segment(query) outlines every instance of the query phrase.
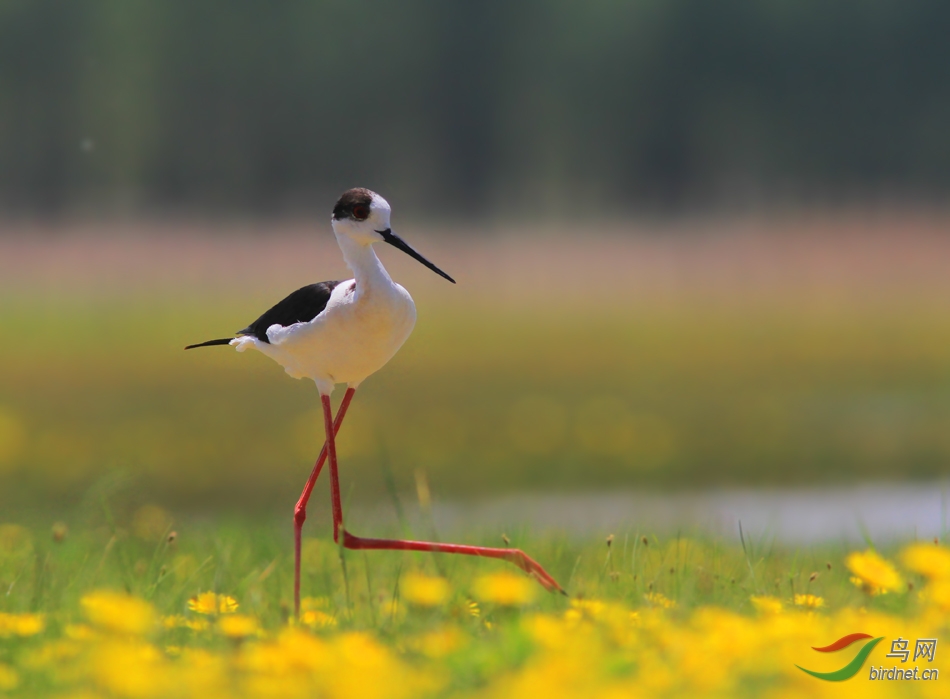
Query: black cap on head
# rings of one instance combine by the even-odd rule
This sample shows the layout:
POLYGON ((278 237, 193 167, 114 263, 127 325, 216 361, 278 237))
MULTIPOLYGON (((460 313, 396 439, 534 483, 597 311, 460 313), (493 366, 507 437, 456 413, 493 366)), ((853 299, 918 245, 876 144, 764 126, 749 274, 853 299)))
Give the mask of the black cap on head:
POLYGON ((369 213, 369 209, 373 199, 373 192, 364 188, 354 188, 348 190, 341 195, 334 208, 332 216, 334 220, 341 220, 345 219, 362 220, 366 219, 369 213))

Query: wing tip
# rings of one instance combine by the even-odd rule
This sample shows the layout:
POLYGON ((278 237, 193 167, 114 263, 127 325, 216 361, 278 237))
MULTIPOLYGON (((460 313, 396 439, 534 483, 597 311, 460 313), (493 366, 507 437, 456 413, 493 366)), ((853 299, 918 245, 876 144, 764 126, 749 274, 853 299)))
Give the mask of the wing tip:
POLYGON ((229 345, 233 338, 221 338, 185 346, 184 350, 188 350, 201 347, 221 345, 229 345))

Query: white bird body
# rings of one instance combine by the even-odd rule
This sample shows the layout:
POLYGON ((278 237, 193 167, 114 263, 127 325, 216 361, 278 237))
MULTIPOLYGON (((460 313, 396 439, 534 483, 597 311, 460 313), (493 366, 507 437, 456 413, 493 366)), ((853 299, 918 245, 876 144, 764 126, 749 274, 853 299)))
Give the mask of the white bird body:
POLYGON ((302 287, 278 303, 233 337, 207 341, 187 348, 229 344, 242 352, 249 348, 258 350, 281 365, 291 377, 312 379, 322 395, 329 396, 337 383, 345 383, 353 389, 390 360, 410 335, 416 320, 415 304, 408 292, 392 280, 372 248, 375 243, 385 242, 401 250, 453 283, 453 279, 422 256, 392 231, 390 225, 391 208, 385 199, 365 188, 346 191, 335 206, 331 220, 334 233, 346 263, 355 277, 343 282, 322 282, 302 287))
POLYGON ((244 335, 231 340, 230 344, 240 351, 252 348, 260 351, 282 365, 289 376, 314 380, 321 394, 330 395, 336 383, 345 383, 355 389, 367 377, 381 368, 392 358, 410 335, 416 321, 416 308, 410 295, 401 285, 394 283, 373 250, 372 244, 362 244, 339 232, 336 237, 349 267, 356 278, 339 283, 333 290, 324 310, 311 320, 286 326, 275 324, 266 329, 269 344, 252 335, 244 335))
POLYGON ((381 196, 360 187, 343 193, 333 210, 332 225, 339 247, 355 278, 342 282, 321 282, 297 289, 233 337, 216 339, 188 346, 184 349, 216 345, 232 345, 240 352, 252 347, 278 362, 291 377, 313 379, 321 395, 326 441, 294 511, 294 614, 299 616, 302 527, 305 520, 307 503, 325 460, 329 459, 334 541, 349 549, 377 549, 427 551, 479 556, 510 561, 535 577, 548 589, 564 591, 543 568, 520 550, 430 542, 360 538, 344 530, 335 442, 335 436, 359 383, 385 365, 405 342, 415 325, 416 309, 410 294, 392 280, 373 250, 374 243, 385 242, 406 253, 453 284, 454 280, 408 245, 390 229, 390 206, 381 196), (334 419, 330 396, 338 382, 349 385, 334 419))

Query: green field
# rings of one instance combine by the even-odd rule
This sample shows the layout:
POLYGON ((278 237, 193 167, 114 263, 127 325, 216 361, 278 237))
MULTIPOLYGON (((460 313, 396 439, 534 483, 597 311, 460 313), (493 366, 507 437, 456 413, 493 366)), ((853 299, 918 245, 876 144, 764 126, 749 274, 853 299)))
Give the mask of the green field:
MULTIPOLYGON (((0 525, 0 691, 12 696, 129 697, 331 697, 520 696, 540 690, 554 696, 785 696, 790 692, 868 695, 867 670, 846 685, 819 681, 797 670, 796 663, 819 672, 834 671, 850 658, 821 656, 810 649, 857 631, 887 638, 871 655, 870 665, 893 664, 884 656, 892 638, 944 638, 950 626, 950 551, 923 543, 913 558, 886 550, 887 557, 904 562, 899 573, 887 562, 858 568, 843 545, 787 550, 749 539, 735 545, 697 535, 660 538, 641 532, 620 532, 610 541, 575 542, 528 533, 513 535, 511 545, 525 548, 564 584, 570 596, 551 594, 513 568, 497 561, 417 554, 346 552, 320 536, 305 538, 303 574, 304 613, 298 625, 291 620, 292 562, 285 522, 177 520, 152 505, 117 520, 106 498, 70 525, 0 525)), ((939 684, 918 682, 903 688, 907 696, 939 696, 939 684)), ((933 662, 916 661, 922 669, 946 667, 939 646, 933 662)))

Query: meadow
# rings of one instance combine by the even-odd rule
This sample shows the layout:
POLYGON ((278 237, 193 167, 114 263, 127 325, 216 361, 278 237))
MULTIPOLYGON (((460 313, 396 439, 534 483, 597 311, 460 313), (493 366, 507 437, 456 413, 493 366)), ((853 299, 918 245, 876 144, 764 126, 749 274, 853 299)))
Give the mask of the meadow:
POLYGON ((830 544, 793 552, 748 539, 737 545, 696 535, 663 539, 639 532, 623 532, 606 540, 578 543, 541 534, 513 535, 509 544, 527 549, 569 590, 567 597, 549 593, 515 569, 494 561, 416 554, 345 552, 320 535, 304 542, 303 612, 299 621, 291 619, 291 565, 283 521, 177 521, 157 506, 143 506, 126 521, 116 521, 105 503, 77 527, 57 523, 47 530, 12 524, 0 525, 0 691, 14 697, 305 697, 710 696, 942 696, 942 678, 906 682, 868 681, 871 667, 905 667, 886 656, 896 639, 939 639, 933 659, 913 658, 906 667, 944 672, 942 641, 950 627, 950 550, 931 541, 879 553, 830 544), (844 683, 818 680, 795 667, 833 673, 853 658, 854 650, 820 654, 812 650, 855 632, 882 638, 858 676, 844 683))
MULTIPOLYGON (((219 348, 185 353, 182 346, 241 328, 282 294, 312 280, 345 275, 332 248, 293 229, 234 236, 159 228, 126 238, 78 234, 0 238, 0 321, 8 331, 0 360, 0 691, 16 696, 134 697, 197 696, 785 696, 854 693, 895 697, 894 682, 822 682, 794 667, 834 671, 854 655, 810 650, 857 631, 884 638, 864 667, 895 664, 885 656, 893 639, 940 639, 950 620, 950 554, 935 542, 871 541, 788 548, 757 534, 737 542, 704 531, 658 532, 646 525, 587 538, 523 526, 466 532, 465 542, 522 547, 563 583, 570 596, 549 595, 518 571, 497 562, 419 555, 342 552, 329 537, 325 481, 316 489, 304 541, 304 616, 291 620, 291 509, 321 442, 316 392, 259 356, 219 348)), ((605 234, 578 240, 492 234, 482 241, 404 236, 461 281, 456 289, 403 259, 385 258, 395 277, 411 289, 420 310, 418 328, 396 359, 361 387, 339 439, 345 503, 381 509, 502 493, 839 484, 945 478, 950 449, 950 333, 944 241, 927 221, 871 226, 835 221, 816 224, 794 239, 785 232, 690 230, 691 237, 605 234)), ((431 522, 402 519, 387 532, 353 517, 357 534, 439 536, 431 522)), ((940 681, 898 683, 907 696, 939 695, 940 681)))

